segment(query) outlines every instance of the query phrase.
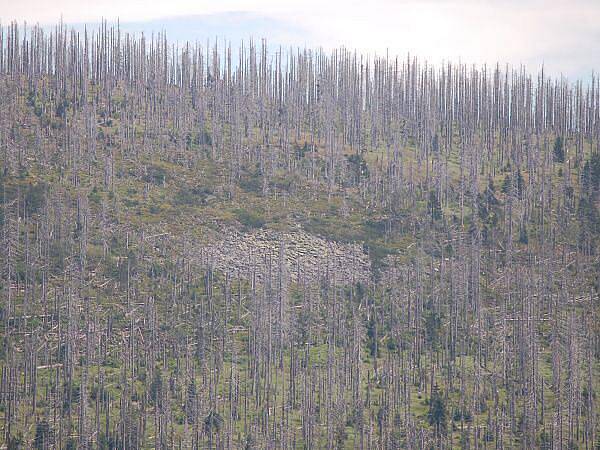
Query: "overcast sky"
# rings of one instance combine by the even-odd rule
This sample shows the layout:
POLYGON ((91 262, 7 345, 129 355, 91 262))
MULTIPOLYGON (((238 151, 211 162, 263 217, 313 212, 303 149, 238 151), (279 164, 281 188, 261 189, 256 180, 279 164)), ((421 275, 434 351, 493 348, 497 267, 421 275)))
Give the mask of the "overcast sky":
POLYGON ((131 29, 165 29, 170 36, 179 39, 204 39, 217 35, 234 39, 251 34, 256 38, 264 37, 282 44, 321 46, 328 48, 343 46, 373 53, 413 54, 434 62, 449 60, 471 63, 492 63, 497 61, 515 66, 523 64, 531 71, 537 71, 542 63, 554 76, 562 73, 571 78, 588 78, 593 70, 600 71, 600 0, 371 0, 367 1, 343 0, 152 0, 0 0, 0 19, 3 24, 14 20, 45 24, 57 22, 61 15, 66 23, 98 22, 102 17, 110 21, 118 19, 131 29))

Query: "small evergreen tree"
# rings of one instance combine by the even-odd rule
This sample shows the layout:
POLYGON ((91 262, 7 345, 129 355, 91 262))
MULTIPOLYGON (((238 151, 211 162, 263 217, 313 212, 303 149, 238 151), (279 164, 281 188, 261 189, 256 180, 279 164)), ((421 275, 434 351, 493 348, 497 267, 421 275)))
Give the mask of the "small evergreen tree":
POLYGON ((429 403, 428 420, 430 425, 434 427, 436 436, 440 436, 446 429, 446 424, 447 418, 445 402, 439 391, 437 384, 436 384, 433 389, 429 403))
POLYGON ((524 191, 524 180, 522 175, 519 168, 519 170, 517 170, 516 181, 516 192, 518 197, 521 198, 522 195, 524 191))
POLYGON ((368 348, 371 357, 379 357, 379 349, 377 343, 377 337, 376 322, 374 316, 372 315, 367 325, 368 348))
POLYGON ((9 435, 7 439, 7 447, 5 447, 9 450, 18 450, 22 448, 23 441, 21 433, 16 435, 9 435))
POLYGON ((220 414, 215 411, 210 411, 208 415, 204 418, 204 431, 208 434, 212 432, 219 432, 222 428, 224 421, 220 414))
POLYGON ((350 171, 353 175, 353 178, 357 184, 362 178, 369 178, 369 169, 367 164, 365 160, 362 155, 356 153, 351 155, 347 156, 347 160, 349 164, 350 171))
POLYGON ((437 133, 433 136, 432 145, 432 151, 435 153, 439 153, 440 148, 439 141, 439 136, 437 133))
POLYGON ((51 439, 52 435, 50 427, 46 420, 42 420, 36 423, 36 431, 34 441, 34 445, 35 449, 43 450, 51 448, 52 444, 52 440, 51 439))
POLYGON ((432 222, 440 220, 442 217, 442 211, 440 203, 436 192, 432 190, 429 194, 428 205, 428 209, 431 215, 431 220, 432 222))
POLYGON ((162 378, 159 369, 155 369, 153 379, 150 385, 150 399, 152 404, 156 404, 160 401, 162 390, 162 378))
POLYGON ((440 332, 441 326, 441 319, 439 315, 435 312, 429 309, 424 312, 425 329, 426 339, 433 349, 437 347, 439 343, 440 332))
POLYGON ((553 157, 554 161, 559 163, 563 163, 565 159, 564 145, 563 138, 562 136, 558 136, 555 140, 553 150, 553 157))
POLYGON ((499 203, 498 200, 495 195, 495 186, 493 180, 494 179, 490 177, 488 181, 488 185, 485 191, 484 197, 488 204, 488 208, 492 205, 496 205, 499 203))
POLYGON ((520 228, 519 238, 519 242, 522 244, 528 244, 528 235, 527 230, 525 225, 521 225, 520 228))
POLYGON ((582 176, 582 185, 585 191, 591 191, 593 192, 600 189, 600 152, 591 156, 589 160, 585 163, 582 176))

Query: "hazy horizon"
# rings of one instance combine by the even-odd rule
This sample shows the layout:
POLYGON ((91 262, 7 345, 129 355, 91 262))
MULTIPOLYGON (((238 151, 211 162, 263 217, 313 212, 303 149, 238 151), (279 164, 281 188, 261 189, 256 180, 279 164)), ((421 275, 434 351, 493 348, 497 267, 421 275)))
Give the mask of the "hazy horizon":
POLYGON ((183 0, 163 1, 149 5, 137 0, 105 1, 100 4, 62 0, 49 3, 38 0, 28 0, 15 4, 3 5, 0 21, 4 24, 14 20, 31 24, 54 25, 62 18, 67 26, 97 25, 104 19, 111 23, 119 22, 125 31, 147 33, 165 31, 171 41, 200 41, 217 37, 234 43, 247 37, 266 38, 272 46, 322 47, 327 50, 344 47, 371 54, 414 55, 436 64, 446 61, 457 61, 476 65, 501 63, 517 68, 524 66, 528 72, 537 73, 542 66, 552 76, 564 75, 570 79, 587 79, 600 69, 600 28, 596 25, 600 19, 600 3, 589 0, 543 2, 539 0, 516 1, 508 0, 480 2, 474 0, 374 1, 367 7, 357 1, 320 3, 312 0, 305 2, 260 0, 249 5, 239 1, 229 0, 210 5, 183 0))

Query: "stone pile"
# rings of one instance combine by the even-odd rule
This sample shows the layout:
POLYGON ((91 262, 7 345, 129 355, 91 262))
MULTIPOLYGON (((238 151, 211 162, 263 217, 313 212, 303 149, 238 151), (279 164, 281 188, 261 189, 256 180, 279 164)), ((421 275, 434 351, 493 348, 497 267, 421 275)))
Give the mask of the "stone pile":
POLYGON ((206 259, 215 269, 232 274, 238 274, 244 278, 262 280, 269 274, 275 278, 281 271, 293 282, 319 282, 325 279, 338 286, 358 282, 366 283, 370 275, 370 265, 368 257, 360 244, 340 243, 323 239, 300 230, 285 232, 263 229, 243 232, 233 229, 227 229, 214 242, 202 250, 206 259))

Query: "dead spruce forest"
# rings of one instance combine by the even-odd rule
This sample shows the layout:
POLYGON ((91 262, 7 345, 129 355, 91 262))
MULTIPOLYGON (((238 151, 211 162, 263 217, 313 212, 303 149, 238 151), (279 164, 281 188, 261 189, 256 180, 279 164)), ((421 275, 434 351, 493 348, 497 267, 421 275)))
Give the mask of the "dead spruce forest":
POLYGON ((600 83, 596 77, 583 83, 501 66, 430 65, 415 58, 362 56, 351 50, 270 49, 264 41, 173 44, 163 34, 131 36, 105 24, 79 33, 60 25, 48 30, 11 24, 0 28, 0 447, 11 449, 285 449, 298 448, 403 449, 596 449, 600 444, 600 83))

